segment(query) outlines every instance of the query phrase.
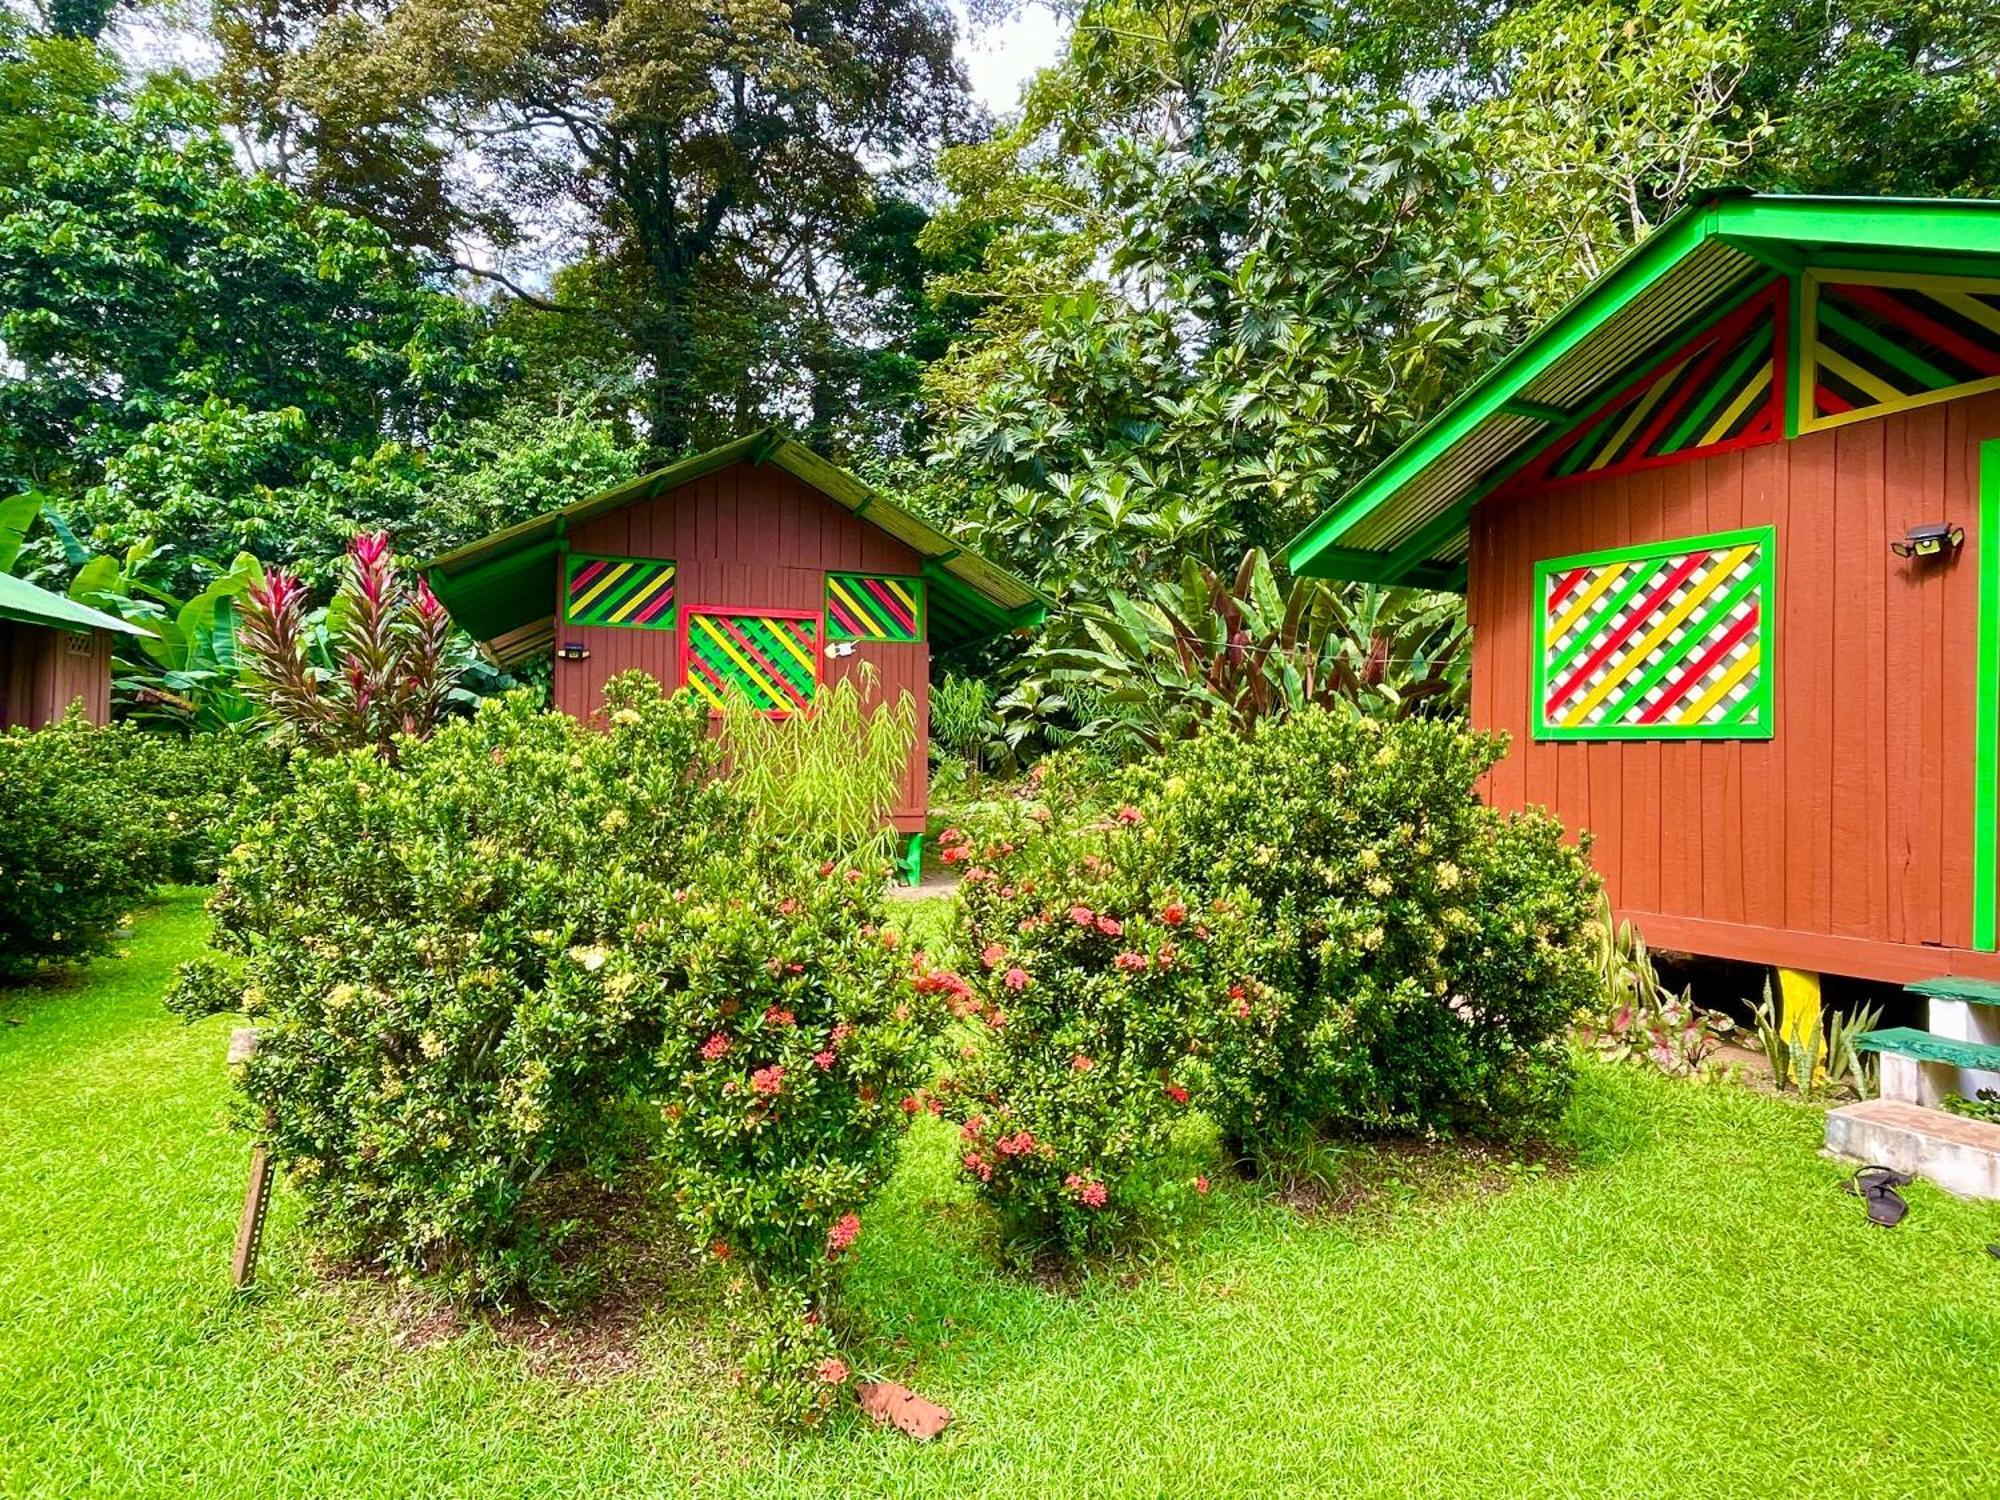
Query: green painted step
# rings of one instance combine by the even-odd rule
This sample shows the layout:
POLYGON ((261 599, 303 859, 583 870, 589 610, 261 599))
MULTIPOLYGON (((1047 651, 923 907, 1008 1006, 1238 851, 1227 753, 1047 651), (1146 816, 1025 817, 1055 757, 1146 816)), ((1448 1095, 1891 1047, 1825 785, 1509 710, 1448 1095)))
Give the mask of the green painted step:
POLYGON ((1867 1033, 1855 1039, 1855 1045, 1859 1050, 1892 1053, 1924 1061, 1978 1069, 2000 1070, 2000 1046, 1960 1040, 1913 1028, 1891 1028, 1867 1033))
POLYGON ((1933 998, 1960 1000, 1982 1005, 2000 1005, 2000 982, 1949 976, 1942 976, 1909 984, 1905 987, 1907 992, 1933 998))

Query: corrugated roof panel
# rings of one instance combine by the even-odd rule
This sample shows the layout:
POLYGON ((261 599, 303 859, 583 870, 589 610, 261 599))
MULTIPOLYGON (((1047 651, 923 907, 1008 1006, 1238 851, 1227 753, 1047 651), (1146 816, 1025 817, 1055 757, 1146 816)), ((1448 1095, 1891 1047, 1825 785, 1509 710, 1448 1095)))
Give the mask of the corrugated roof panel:
POLYGON ((1733 293, 1771 274, 1754 261, 1724 243, 1711 240, 1565 355, 1563 359, 1525 387, 1522 394, 1529 399, 1567 407, 1580 404, 1670 342, 1733 293))
POLYGON ((1493 416, 1479 425, 1388 503, 1369 515, 1341 539, 1341 545, 1376 551, 1393 551, 1468 490, 1521 445, 1548 428, 1537 418, 1508 415, 1493 416))

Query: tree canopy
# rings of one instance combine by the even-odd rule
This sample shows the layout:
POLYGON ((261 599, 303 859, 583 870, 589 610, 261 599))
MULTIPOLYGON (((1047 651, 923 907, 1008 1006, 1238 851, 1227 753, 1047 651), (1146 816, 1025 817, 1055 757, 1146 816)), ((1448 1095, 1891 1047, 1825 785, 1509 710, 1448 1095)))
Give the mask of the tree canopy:
MULTIPOLYGON (((21 564, 56 581, 89 549, 139 556, 176 597, 195 594, 243 552, 317 582, 355 533, 389 530, 406 551, 432 551, 577 497, 662 459, 774 422, 900 489, 962 535, 1087 612, 1180 576, 1185 558, 1228 574, 1376 462, 1528 327, 1697 195, 1723 182, 1794 191, 2000 195, 1999 0, 1243 0, 1083 0, 1060 53, 997 121, 971 101, 942 0, 501 1, 225 0, 150 23, 202 27, 202 76, 130 69, 115 0, 44 0, 0 13, 0 495, 34 494, 42 515, 21 564)), ((1039 716, 1057 699, 1021 684, 1039 716)))

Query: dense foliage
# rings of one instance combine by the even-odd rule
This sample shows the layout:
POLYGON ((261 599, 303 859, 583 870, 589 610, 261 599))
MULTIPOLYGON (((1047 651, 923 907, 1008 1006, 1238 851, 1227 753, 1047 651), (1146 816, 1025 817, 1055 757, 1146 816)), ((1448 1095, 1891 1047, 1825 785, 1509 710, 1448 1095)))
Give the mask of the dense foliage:
POLYGON ((661 1056, 666 1126, 662 1157, 680 1218, 710 1255, 747 1273, 764 1300, 764 1317, 747 1366, 755 1382, 800 1417, 826 1410, 846 1379, 831 1319, 842 1260, 863 1231, 863 1210, 891 1169, 905 1116, 900 1103, 925 1075, 941 1008, 911 990, 899 934, 883 913, 881 866, 803 862, 798 851, 775 843, 706 882, 671 918, 685 927, 685 981, 670 1001, 661 1056))
MULTIPOLYGON (((247 961, 231 995, 261 1026, 261 1046, 243 1076, 246 1115, 303 1190, 317 1226, 345 1251, 491 1297, 561 1287, 560 1251, 588 1189, 630 1184, 649 1133, 644 1124, 678 958, 672 891, 738 836, 741 805, 699 773, 714 763, 703 715, 629 685, 616 699, 612 732, 598 735, 515 694, 425 740, 404 743, 399 767, 370 752, 304 760, 295 794, 263 816, 223 874, 213 905, 219 947, 247 961)), ((189 985, 213 989, 220 971, 190 973, 189 985)))
POLYGON ((1230 733, 1209 733, 1134 772, 1183 888, 1195 891, 1240 884, 1256 903, 1263 938, 1259 974, 1291 1002, 1269 1068, 1254 1068, 1230 1128, 1247 1142, 1329 1122, 1370 1129, 1464 1128, 1505 1133, 1548 1118, 1562 1103, 1568 1076, 1566 1028, 1596 986, 1591 939, 1596 883, 1581 852, 1563 843, 1561 826, 1541 813, 1501 816, 1479 803, 1475 785, 1501 751, 1500 740, 1428 720, 1385 721, 1310 708, 1249 741, 1230 733))
POLYGON ((19 980, 42 967, 105 952, 124 917, 160 881, 208 881, 247 817, 284 783, 284 763, 268 746, 237 734, 182 737, 147 733, 130 726, 98 728, 76 713, 40 731, 10 730, 0 736, 0 977, 19 980))
POLYGON ((1168 1143, 1213 1068, 1213 1054, 1248 1055, 1272 1024, 1271 1002, 1254 976, 1256 914, 1244 894, 1209 882, 1183 884, 1141 809, 1127 805, 1100 816, 1066 805, 974 841, 955 829, 944 837, 946 857, 963 866, 957 945, 968 957, 964 974, 937 973, 927 980, 984 1033, 967 1064, 941 1085, 939 1095, 961 1130, 964 1174, 1000 1211, 1014 1239, 1073 1252, 1110 1243, 1145 1209, 1162 1207, 1190 1187, 1161 1174, 1168 1143))
POLYGON ((1156 584, 1137 600, 1113 589, 1104 605, 1080 605, 1073 614, 1075 642, 1029 654, 1026 669, 1105 708, 1106 717, 1079 725, 1082 732, 1113 746, 1125 740, 1153 749, 1219 722, 1245 736, 1308 705, 1355 704, 1391 716, 1462 711, 1471 668, 1459 600, 1445 596, 1370 585, 1343 588, 1318 579, 1300 578, 1281 594, 1264 553, 1253 548, 1230 579, 1189 557, 1175 581, 1156 584))
POLYGON ((25 978, 45 963, 72 960, 105 951, 126 913, 141 900, 161 873, 161 836, 147 818, 148 804, 128 797, 126 783, 94 753, 93 739, 101 733, 75 717, 38 732, 9 731, 0 741, 0 891, 0 980, 25 978))
POLYGON ((834 1318, 839 1274, 907 1120, 900 1101, 922 1080, 940 1009, 909 985, 907 957, 883 912, 881 868, 821 859, 758 826, 699 702, 630 673, 609 685, 602 733, 511 693, 430 736, 300 760, 296 791, 261 813, 225 869, 211 907, 225 955, 186 968, 171 1005, 184 1014, 241 1008, 259 1025, 260 1046, 243 1072, 243 1114, 305 1193, 314 1225, 329 1246, 480 1299, 562 1301, 590 1280, 608 1236, 642 1222, 658 1201, 743 1282, 754 1382, 798 1418, 820 1415, 847 1383, 834 1318))

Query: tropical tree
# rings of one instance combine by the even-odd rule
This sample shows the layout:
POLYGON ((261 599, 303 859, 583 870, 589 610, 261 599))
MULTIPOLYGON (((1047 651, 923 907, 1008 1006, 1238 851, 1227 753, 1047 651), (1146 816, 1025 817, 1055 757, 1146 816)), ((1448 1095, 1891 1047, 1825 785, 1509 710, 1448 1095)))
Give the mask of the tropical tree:
MULTIPOLYGON (((1141 6, 1095 6, 1084 10, 1066 70, 1079 97, 1108 68, 1104 93, 1130 95, 1124 107, 1054 119, 1037 140, 1012 139, 1017 183, 1003 193, 991 148, 946 158, 948 176, 982 175, 978 197, 1017 219, 992 225, 988 256, 996 304, 987 345, 968 343, 930 373, 945 425, 932 457, 937 492, 975 543, 1026 571, 1059 597, 1101 597, 1105 586, 1134 587, 1190 554, 1217 567, 1249 545, 1274 546, 1438 404, 1509 330, 1512 301, 1492 203, 1467 142, 1453 125, 1354 82, 1346 50, 1329 41, 1325 13, 1300 9, 1198 10, 1150 35, 1156 76, 1174 80, 1146 94, 1126 53, 1095 40, 1141 6), (1022 325, 1016 298, 1066 283, 1022 325), (1074 140, 1061 168, 1047 158, 1074 140)), ((960 276, 947 285, 976 295, 977 280, 960 276)), ((936 232, 966 229, 969 208, 936 232)))
POLYGON ((829 0, 791 5, 732 0, 702 8, 648 0, 468 7, 454 0, 407 0, 389 8, 358 0, 325 0, 305 16, 276 0, 221 0, 212 10, 223 61, 219 84, 260 161, 315 199, 359 212, 442 260, 505 282, 520 298, 559 316, 606 320, 629 348, 651 446, 670 455, 755 416, 812 405, 814 368, 797 358, 798 329, 844 326, 840 267, 879 200, 872 163, 923 162, 966 116, 949 12, 934 0, 829 0), (578 301, 551 297, 453 249, 471 236, 505 249, 541 233, 579 231, 598 270, 578 301))
POLYGON ((0 229, 0 494, 31 488, 55 498, 72 526, 103 551, 159 539, 173 592, 193 590, 192 557, 249 550, 268 560, 325 555, 363 525, 403 525, 422 493, 411 471, 421 450, 495 403, 508 375, 509 350, 485 331, 486 316, 430 280, 377 229, 355 216, 311 204, 269 178, 242 171, 206 93, 182 79, 158 78, 133 87, 88 44, 34 37, 0 13, 0 229))

